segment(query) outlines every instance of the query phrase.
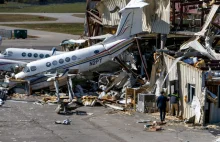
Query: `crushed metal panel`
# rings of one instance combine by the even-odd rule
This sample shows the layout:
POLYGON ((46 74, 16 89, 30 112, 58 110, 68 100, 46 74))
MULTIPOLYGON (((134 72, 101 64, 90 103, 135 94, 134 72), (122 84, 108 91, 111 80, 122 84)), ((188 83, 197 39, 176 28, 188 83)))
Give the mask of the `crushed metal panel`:
POLYGON ((98 3, 96 7, 98 10, 102 18, 102 21, 103 25, 114 26, 118 25, 119 21, 120 21, 119 10, 126 6, 126 4, 130 1, 128 0, 102 0, 102 1, 98 3))
MULTIPOLYGON (((170 0, 161 0, 157 1, 153 0, 146 0, 144 1, 150 4, 147 7, 143 8, 142 17, 142 29, 143 31, 159 33, 168 34, 170 30, 170 0)), ((114 26, 118 25, 119 21, 120 21, 119 10, 126 6, 126 4, 131 0, 102 0, 102 1, 98 3, 96 7, 102 17, 102 19, 103 25, 108 26, 114 26)))
POLYGON ((143 11, 144 11, 143 14, 143 31, 152 32, 158 33, 167 34, 170 32, 170 0, 156 0, 158 1, 152 0, 146 0, 147 3, 149 3, 149 6, 145 7, 143 11))

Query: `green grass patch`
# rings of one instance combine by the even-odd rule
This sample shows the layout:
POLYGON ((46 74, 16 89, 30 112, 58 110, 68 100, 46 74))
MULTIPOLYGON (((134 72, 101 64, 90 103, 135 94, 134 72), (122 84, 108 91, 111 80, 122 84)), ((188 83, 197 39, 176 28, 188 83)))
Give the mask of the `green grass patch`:
POLYGON ((0 5, 0 12, 17 12, 15 13, 24 12, 40 13, 44 12, 49 13, 84 13, 86 8, 86 3, 80 2, 82 3, 75 3, 61 4, 57 4, 39 5, 29 5, 17 3, 17 6, 16 3, 11 3, 0 5))
POLYGON ((16 14, 0 14, 0 22, 19 22, 34 21, 55 21, 58 19, 54 18, 41 16, 30 15, 16 14))
POLYGON ((46 31, 61 33, 63 33, 75 35, 82 35, 84 31, 84 25, 80 23, 61 23, 63 24, 59 23, 55 23, 50 24, 8 24, 3 26, 9 26, 18 28, 27 29, 39 30, 46 31))
POLYGON ((81 18, 85 18, 85 14, 73 14, 72 16, 81 18))

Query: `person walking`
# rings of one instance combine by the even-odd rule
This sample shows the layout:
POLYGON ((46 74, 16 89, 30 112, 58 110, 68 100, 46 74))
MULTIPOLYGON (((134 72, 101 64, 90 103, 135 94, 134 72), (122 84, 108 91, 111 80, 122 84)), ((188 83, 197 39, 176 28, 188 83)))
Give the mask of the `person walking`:
POLYGON ((164 120, 165 122, 166 108, 166 103, 168 100, 169 99, 165 96, 165 92, 163 90, 160 95, 157 99, 157 106, 160 111, 160 117, 162 124, 163 122, 164 120))
POLYGON ((178 92, 176 89, 170 96, 169 94, 170 99, 171 109, 171 115, 174 116, 176 115, 177 118, 179 115, 179 97, 178 92))

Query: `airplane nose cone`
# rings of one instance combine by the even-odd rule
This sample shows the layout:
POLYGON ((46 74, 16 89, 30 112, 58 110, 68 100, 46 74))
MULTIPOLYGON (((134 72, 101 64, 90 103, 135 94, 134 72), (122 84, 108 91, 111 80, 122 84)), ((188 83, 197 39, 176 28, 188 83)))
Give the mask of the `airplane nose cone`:
POLYGON ((17 79, 23 79, 25 76, 24 72, 21 72, 15 75, 16 80, 17 79))

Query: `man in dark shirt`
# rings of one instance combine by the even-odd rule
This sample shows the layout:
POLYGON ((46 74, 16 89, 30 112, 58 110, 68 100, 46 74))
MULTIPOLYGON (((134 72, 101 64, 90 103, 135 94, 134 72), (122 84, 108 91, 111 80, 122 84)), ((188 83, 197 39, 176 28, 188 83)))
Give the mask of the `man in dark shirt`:
POLYGON ((170 99, 171 109, 171 115, 174 115, 172 116, 176 115, 177 118, 179 115, 179 97, 178 92, 176 89, 170 96, 169 94, 170 99))
POLYGON ((168 100, 169 99, 165 96, 165 92, 162 91, 161 94, 157 99, 157 107, 159 108, 160 112, 160 117, 162 123, 165 119, 166 111, 166 103, 168 100))

